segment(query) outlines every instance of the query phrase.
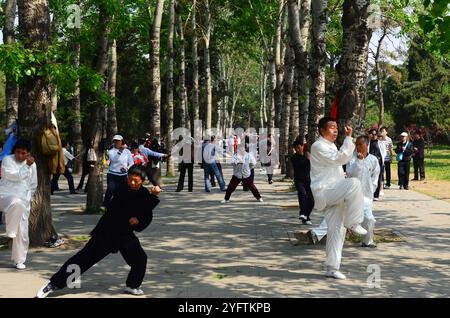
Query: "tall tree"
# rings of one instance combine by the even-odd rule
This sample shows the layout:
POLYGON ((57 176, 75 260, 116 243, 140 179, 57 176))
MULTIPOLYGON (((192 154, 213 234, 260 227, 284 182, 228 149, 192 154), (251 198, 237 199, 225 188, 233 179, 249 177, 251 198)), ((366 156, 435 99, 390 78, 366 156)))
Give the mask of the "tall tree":
MULTIPOLYGON (((103 196, 103 161, 104 147, 101 142, 103 137, 104 128, 105 108, 100 97, 98 92, 90 106, 90 124, 89 139, 92 143, 97 157, 97 160, 90 170, 89 175, 87 189, 87 198, 86 211, 89 213, 95 213, 99 211, 102 204, 103 196)), ((94 61, 94 67, 97 73, 106 81, 106 75, 108 64, 108 39, 110 18, 107 12, 107 0, 98 0, 99 16, 98 26, 99 30, 96 43, 96 55, 94 61)))
MULTIPOLYGON (((6 126, 9 127, 17 118, 18 107, 19 99, 19 87, 15 81, 9 76, 6 76, 5 90, 6 100, 6 112, 7 116, 6 121, 6 126)), ((4 44, 11 45, 15 43, 15 34, 14 21, 15 21, 17 5, 16 0, 6 0, 3 7, 4 19, 3 40, 4 44)))
POLYGON ((377 92, 379 111, 379 118, 378 123, 379 127, 384 126, 384 114, 385 110, 383 94, 383 87, 382 83, 383 81, 382 76, 382 72, 380 64, 380 56, 382 48, 382 44, 387 34, 387 26, 383 24, 381 36, 378 40, 376 52, 374 54, 375 69, 377 85, 377 92))
POLYGON ((343 45, 341 57, 336 67, 338 75, 339 91, 339 103, 338 124, 341 130, 346 125, 350 125, 354 128, 355 134, 363 133, 365 128, 364 118, 365 118, 366 93, 368 48, 372 32, 367 23, 369 14, 368 10, 371 0, 365 0, 355 1, 349 0, 345 0, 343 6, 342 27, 343 25, 343 45))
POLYGON ((327 23, 327 6, 328 0, 318 0, 312 2, 312 44, 311 61, 310 74, 311 78, 310 99, 308 118, 308 144, 312 145, 319 136, 317 126, 320 119, 324 116, 325 100, 325 69, 327 61, 326 43, 327 23))
POLYGON ((284 91, 282 113, 280 126, 281 124, 280 141, 280 154, 283 156, 280 158, 281 174, 286 174, 286 163, 285 156, 287 156, 289 149, 289 134, 290 115, 292 97, 292 93, 294 78, 295 71, 294 60, 295 57, 293 48, 288 44, 287 46, 284 63, 285 68, 284 85, 283 84, 284 91))
POLYGON ((161 137, 161 90, 160 67, 160 39, 161 25, 164 6, 164 0, 156 0, 156 8, 153 21, 151 33, 150 47, 151 69, 151 105, 152 109, 151 128, 151 132, 153 136, 161 137))
POLYGON ((283 56, 283 42, 282 44, 283 34, 282 30, 283 28, 284 8, 284 0, 278 0, 277 4, 278 6, 277 10, 276 31, 274 46, 274 53, 275 75, 275 87, 273 91, 273 96, 275 105, 275 126, 278 127, 280 126, 280 119, 282 104, 282 88, 284 73, 284 68, 282 64, 283 56))
POLYGON ((116 112, 116 95, 117 61, 117 46, 116 39, 112 39, 109 44, 110 52, 108 64, 108 91, 111 98, 111 104, 107 108, 107 139, 111 141, 113 137, 118 131, 117 119, 116 112))
POLYGON ((186 67, 185 48, 185 44, 184 29, 182 17, 183 7, 181 3, 177 0, 176 7, 176 11, 177 29, 179 40, 179 66, 180 70, 179 77, 180 103, 180 109, 181 127, 185 127, 190 130, 190 126, 189 113, 187 112, 188 106, 188 102, 186 85, 185 81, 186 77, 186 67))
MULTIPOLYGON (((193 120, 199 120, 200 113, 199 108, 199 77, 198 54, 198 49, 197 26, 196 17, 197 7, 196 9, 197 1, 193 0, 191 10, 191 47, 192 53, 191 51, 192 71, 192 98, 193 120)), ((191 127, 194 127, 193 122, 191 127)))
POLYGON ((211 76, 210 55, 210 48, 211 26, 211 15, 209 3, 209 0, 204 0, 205 12, 205 17, 204 34, 203 36, 205 45, 204 52, 204 67, 206 87, 206 129, 210 129, 212 121, 212 80, 211 76))
MULTIPOLYGON (((51 97, 48 89, 49 83, 49 77, 34 75, 27 78, 26 82, 20 87, 20 102, 18 111, 19 131, 19 136, 28 139, 34 138, 32 146, 32 152, 37 166, 38 182, 38 187, 32 202, 29 223, 30 244, 33 246, 40 246, 52 236, 56 233, 52 221, 50 202, 50 175, 48 163, 48 158, 42 154, 39 144, 39 135, 35 132, 40 132, 51 124, 51 97)), ((30 49, 35 53, 42 54, 47 51, 49 46, 50 32, 50 19, 49 4, 47 0, 18 0, 18 6, 19 24, 25 48, 30 49)))
MULTIPOLYGON (((173 125, 174 111, 174 81, 173 77, 174 61, 174 41, 175 19, 175 0, 169 0, 169 17, 167 51, 168 58, 167 59, 167 79, 166 88, 167 116, 167 152, 171 154, 173 141, 172 140, 172 135, 174 124, 173 125)), ((172 156, 169 156, 167 160, 167 167, 166 176, 175 176, 174 168, 174 164, 172 156)))

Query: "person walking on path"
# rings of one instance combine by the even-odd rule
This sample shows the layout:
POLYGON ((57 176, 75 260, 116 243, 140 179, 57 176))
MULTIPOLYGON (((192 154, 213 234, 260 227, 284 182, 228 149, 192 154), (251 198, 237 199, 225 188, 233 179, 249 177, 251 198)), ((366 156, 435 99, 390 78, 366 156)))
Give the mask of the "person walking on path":
POLYGON ((299 141, 295 141, 293 145, 295 152, 291 157, 291 160, 294 171, 294 181, 297 192, 300 210, 299 214, 299 218, 303 224, 312 225, 310 217, 311 212, 314 206, 314 199, 311 190, 310 186, 311 182, 310 173, 310 156, 309 152, 304 152, 304 145, 299 141))
POLYGON ((311 147, 311 189, 314 197, 316 210, 325 212, 325 217, 328 227, 326 249, 326 276, 344 280, 346 276, 339 271, 341 262, 342 252, 346 232, 345 227, 360 235, 366 235, 367 231, 359 225, 363 220, 363 195, 360 181, 355 178, 345 178, 342 166, 348 163, 352 156, 355 146, 352 139, 352 127, 345 127, 345 139, 339 151, 334 143, 338 135, 338 129, 335 120, 330 117, 325 117, 319 120, 318 126, 320 137, 311 147))
POLYGON ((393 143, 391 138, 387 135, 388 131, 388 127, 382 127, 381 126, 380 131, 382 137, 381 139, 383 142, 385 147, 385 151, 386 153, 384 161, 383 168, 381 172, 384 184, 384 189, 390 189, 391 183, 391 164, 393 156, 393 143), (384 172, 385 174, 385 179, 384 176, 384 172))
MULTIPOLYGON (((70 194, 78 194, 75 190, 74 181, 72 173, 73 165, 73 161, 75 158, 71 152, 69 150, 71 145, 67 142, 63 142, 64 164, 65 164, 64 177, 67 179, 69 188, 70 194)), ((51 183, 51 194, 53 195, 55 190, 56 192, 59 188, 58 184, 59 178, 61 174, 60 173, 56 173, 55 175, 54 173, 51 183)))
POLYGON ((37 298, 44 298, 54 291, 68 286, 70 282, 69 276, 73 275, 74 268, 81 275, 97 263, 110 254, 119 252, 131 268, 127 278, 125 292, 137 296, 144 294, 140 287, 145 276, 147 261, 147 256, 134 232, 141 232, 151 223, 153 216, 153 210, 159 203, 159 199, 155 196, 160 192, 157 188, 151 193, 143 185, 146 175, 144 167, 134 164, 129 170, 126 184, 116 188, 112 199, 108 204, 106 212, 100 219, 91 234, 91 238, 79 252, 66 261, 62 267, 51 277, 49 282, 37 292, 37 298))
POLYGON ((215 138, 213 135, 210 140, 210 141, 204 144, 203 151, 203 156, 204 162, 203 164, 204 174, 205 192, 211 192, 211 185, 210 176, 211 172, 214 174, 218 181, 219 185, 221 191, 226 191, 225 184, 222 176, 217 165, 217 155, 223 153, 222 148, 216 146, 214 142, 215 138))
POLYGON ((127 182, 127 174, 128 170, 134 163, 133 158, 131 152, 127 149, 124 141, 122 135, 115 135, 113 138, 114 145, 112 149, 108 151, 108 157, 110 162, 110 166, 107 175, 107 187, 106 192, 104 198, 103 205, 106 207, 110 201, 113 195, 114 191, 122 185, 125 185, 127 182))
POLYGON ((31 144, 28 140, 18 139, 13 148, 12 154, 4 157, 1 167, 0 192, 0 210, 5 213, 6 229, 6 236, 12 239, 12 254, 11 259, 17 269, 21 270, 26 268, 25 264, 29 245, 29 239, 28 224, 31 207, 31 202, 38 185, 37 172, 37 168, 33 158, 30 153, 31 149, 31 144))
POLYGON ((253 195, 259 202, 264 202, 258 190, 254 184, 251 178, 251 170, 256 164, 256 160, 251 154, 246 152, 244 144, 238 145, 237 153, 233 156, 232 160, 233 170, 233 175, 231 179, 227 188, 224 200, 220 203, 228 203, 232 194, 236 188, 241 182, 251 191, 253 195))
POLYGON ((397 145, 395 152, 397 153, 396 158, 398 162, 398 169, 399 189, 403 189, 408 190, 410 170, 410 165, 411 157, 413 153, 413 144, 408 140, 408 136, 409 136, 407 132, 403 132, 400 136, 400 141, 397 145))
POLYGON ((412 180, 419 180, 419 174, 420 176, 420 180, 424 180, 425 178, 425 167, 424 163, 425 155, 425 142, 422 135, 421 131, 417 131, 413 142, 413 151, 414 149, 413 157, 414 175, 414 179, 412 180))
POLYGON ((170 155, 159 152, 152 150, 145 146, 148 140, 144 139, 140 139, 139 144, 140 153, 141 153, 147 157, 149 161, 146 170, 147 176, 149 180, 153 183, 154 182, 159 185, 160 185, 160 180, 158 177, 158 168, 153 168, 152 165, 154 165, 153 160, 164 158, 166 158, 170 155))
POLYGON ((373 215, 373 201, 375 190, 378 185, 380 172, 379 160, 373 155, 368 153, 369 138, 366 136, 359 136, 356 140, 356 152, 350 162, 347 164, 346 169, 347 177, 352 177, 357 178, 361 182, 362 190, 364 197, 364 221, 361 225, 365 228, 367 232, 362 243, 362 247, 367 247, 372 248, 376 247, 374 240, 374 228, 376 220, 373 215))

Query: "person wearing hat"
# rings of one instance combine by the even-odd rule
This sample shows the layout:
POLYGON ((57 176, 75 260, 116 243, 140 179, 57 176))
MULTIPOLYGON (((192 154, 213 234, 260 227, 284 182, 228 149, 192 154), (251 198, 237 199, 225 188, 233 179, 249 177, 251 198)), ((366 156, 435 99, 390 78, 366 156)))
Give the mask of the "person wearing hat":
POLYGON ((411 157, 413 153, 413 144, 409 140, 407 132, 402 132, 400 136, 400 142, 398 143, 395 151, 397 155, 398 169, 399 189, 403 189, 408 190, 409 177, 410 173, 410 165, 411 157))
POLYGON ((127 149, 124 141, 122 135, 115 135, 113 138, 114 147, 108 151, 109 165, 109 170, 107 174, 107 187, 104 198, 103 205, 106 206, 110 201, 115 190, 121 186, 127 183, 127 176, 128 170, 134 163, 134 161, 131 152, 127 149))

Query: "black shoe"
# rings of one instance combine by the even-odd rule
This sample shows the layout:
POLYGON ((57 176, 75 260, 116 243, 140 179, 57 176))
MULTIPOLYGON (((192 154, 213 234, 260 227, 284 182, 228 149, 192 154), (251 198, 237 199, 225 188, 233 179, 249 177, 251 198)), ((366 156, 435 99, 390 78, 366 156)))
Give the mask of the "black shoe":
POLYGON ((370 248, 374 248, 378 247, 376 245, 372 243, 373 244, 367 244, 363 243, 362 242, 361 247, 370 248))
POLYGON ((182 192, 180 191, 182 190, 178 189, 174 192, 182 192))
POLYGON ((273 180, 269 180, 268 182, 269 184, 273 184, 273 180))
POLYGON ((406 186, 405 185, 404 190, 409 190, 409 188, 410 187, 406 186))

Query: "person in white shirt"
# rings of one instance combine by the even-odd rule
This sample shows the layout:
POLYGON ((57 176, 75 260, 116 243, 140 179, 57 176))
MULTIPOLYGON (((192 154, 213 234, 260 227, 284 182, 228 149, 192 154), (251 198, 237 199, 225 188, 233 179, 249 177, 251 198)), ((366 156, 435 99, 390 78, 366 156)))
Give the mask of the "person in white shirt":
MULTIPOLYGON (((78 194, 75 190, 74 182, 72 172, 72 167, 73 161, 75 158, 69 150, 71 145, 67 142, 63 142, 63 149, 64 157, 65 171, 63 175, 67 179, 68 183, 69 189, 70 194, 78 194)), ((53 194, 58 188, 59 190, 58 184, 60 173, 56 173, 55 175, 54 173, 51 183, 51 194, 53 194)))
POLYGON ((212 187, 210 178, 210 174, 213 173, 216 178, 217 178, 219 185, 221 191, 226 191, 225 184, 221 173, 217 164, 218 155, 223 156, 223 147, 218 147, 215 143, 215 137, 213 136, 208 143, 206 143, 202 146, 203 158, 204 179, 205 185, 205 192, 211 192, 211 187, 212 187))
POLYGON ((110 165, 109 170, 107 174, 107 187, 104 198, 103 204, 105 207, 109 203, 112 198, 114 191, 119 188, 121 184, 125 185, 127 183, 128 177, 127 179, 128 170, 134 163, 134 161, 131 152, 127 149, 122 136, 120 135, 115 135, 113 138, 114 147, 108 151, 109 165, 110 165))
POLYGON ((359 136, 356 140, 356 152, 352 159, 346 167, 346 172, 348 177, 353 177, 359 179, 361 183, 364 199, 364 218, 363 227, 368 231, 363 241, 362 246, 372 248, 376 247, 373 238, 374 227, 376 221, 373 215, 373 210, 374 192, 378 185, 380 170, 378 159, 373 155, 368 153, 368 148, 369 140, 367 136, 359 136))
POLYGON ((388 131, 388 127, 380 127, 380 132, 382 136, 382 141, 384 142, 386 153, 384 160, 383 171, 381 171, 382 179, 383 177, 384 187, 386 189, 390 189, 391 183, 391 165, 393 154, 393 142, 391 138, 387 135, 388 131), (384 179, 383 173, 384 175, 384 170, 386 174, 386 176, 384 179))
POLYGON ((339 151, 334 143, 338 135, 338 128, 336 123, 331 117, 323 117, 318 124, 319 132, 321 136, 311 147, 311 189, 314 197, 316 210, 325 212, 325 218, 328 225, 326 249, 326 276, 341 279, 347 278, 339 270, 341 262, 342 250, 345 238, 345 227, 360 235, 364 235, 368 233, 360 224, 363 220, 363 197, 360 180, 353 178, 345 178, 344 172, 342 166, 349 162, 355 148, 352 138, 352 127, 345 127, 345 131, 346 137, 339 151))
POLYGON ((238 145, 237 153, 233 156, 232 160, 233 170, 233 175, 227 188, 224 200, 220 202, 224 203, 228 203, 230 199, 231 195, 235 190, 237 186, 241 183, 251 191, 253 195, 259 202, 263 202, 263 200, 251 177, 251 171, 256 164, 256 160, 250 153, 246 152, 245 144, 238 145))
POLYGON ((12 259, 17 269, 26 269, 25 263, 27 256, 29 242, 28 223, 31 207, 31 201, 38 185, 36 165, 33 158, 30 154, 31 144, 28 140, 19 139, 16 143, 13 149, 13 154, 7 156, 3 159, 1 169, 2 177, 0 181, 0 210, 5 213, 6 229, 6 233, 8 237, 13 239, 12 246, 12 259))

